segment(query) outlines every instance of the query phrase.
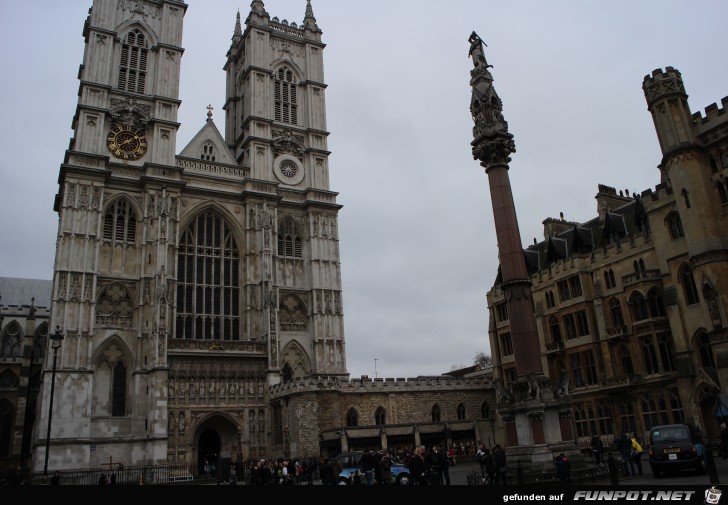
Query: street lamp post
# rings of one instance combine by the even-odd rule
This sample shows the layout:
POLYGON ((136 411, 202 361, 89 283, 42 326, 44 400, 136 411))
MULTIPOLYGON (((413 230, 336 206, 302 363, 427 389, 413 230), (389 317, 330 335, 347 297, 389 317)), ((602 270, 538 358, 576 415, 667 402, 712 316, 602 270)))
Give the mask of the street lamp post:
POLYGON ((51 346, 54 352, 53 356, 53 360, 51 381, 50 400, 48 420, 44 469, 44 480, 47 479, 48 470, 49 448, 51 432, 52 413, 53 407, 56 368, 57 350, 61 347, 61 343, 64 338, 60 331, 60 326, 56 326, 56 331, 50 336, 51 342, 51 346))
POLYGON ((493 439, 493 443, 495 446, 496 442, 494 430, 495 423, 496 421, 494 417, 491 417, 490 420, 491 430, 493 439))

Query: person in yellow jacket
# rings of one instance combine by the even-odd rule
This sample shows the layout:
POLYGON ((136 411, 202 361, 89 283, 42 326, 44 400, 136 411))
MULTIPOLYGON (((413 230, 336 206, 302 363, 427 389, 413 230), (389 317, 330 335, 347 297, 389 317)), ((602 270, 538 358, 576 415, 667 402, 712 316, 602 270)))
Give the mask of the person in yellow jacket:
POLYGON ((643 475, 643 470, 641 462, 641 457, 643 453, 643 449, 638 440, 638 435, 635 431, 632 436, 631 440, 632 458, 636 467, 637 471, 637 475, 643 475))

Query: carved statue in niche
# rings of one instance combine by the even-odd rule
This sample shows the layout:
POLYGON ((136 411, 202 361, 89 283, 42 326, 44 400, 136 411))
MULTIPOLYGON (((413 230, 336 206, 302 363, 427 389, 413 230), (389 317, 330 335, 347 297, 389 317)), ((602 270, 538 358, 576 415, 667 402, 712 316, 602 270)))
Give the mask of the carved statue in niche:
POLYGON ((185 422, 186 422, 184 413, 180 413, 179 420, 179 431, 180 435, 183 435, 185 431, 185 422))
MULTIPOLYGON (((260 433, 263 433, 265 430, 265 425, 264 412, 261 410, 258 415, 258 428, 260 433)), ((261 386, 262 388, 262 383, 261 386)))
POLYGON ((174 434, 175 428, 175 418, 174 413, 170 413, 169 416, 169 423, 168 434, 171 438, 174 434))

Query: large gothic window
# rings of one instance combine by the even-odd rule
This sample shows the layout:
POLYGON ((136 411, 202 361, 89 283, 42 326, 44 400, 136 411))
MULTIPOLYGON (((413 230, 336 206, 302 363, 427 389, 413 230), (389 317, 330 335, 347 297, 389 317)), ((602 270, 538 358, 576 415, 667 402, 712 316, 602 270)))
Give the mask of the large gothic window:
POLYGON ((346 426, 349 427, 357 427, 359 423, 358 422, 358 413, 354 408, 350 408, 347 412, 346 417, 346 426))
POLYGON ((112 400, 112 416, 124 416, 126 412, 126 384, 127 374, 126 367, 123 361, 119 360, 114 366, 113 371, 112 400))
POLYGON ((647 301, 649 314, 651 318, 655 318, 666 317, 666 313, 664 305, 661 294, 657 288, 653 288, 648 292, 648 296, 647 301))
POLYGON ((285 66, 278 69, 275 75, 274 89, 275 99, 275 120, 293 125, 297 124, 297 86, 295 76, 292 70, 285 66))
POLYGON ((278 255, 280 256, 292 258, 302 258, 302 240, 299 234, 297 225, 292 217, 286 217, 280 222, 279 226, 277 243, 278 255))
POLYGON ((20 326, 16 321, 11 321, 2 332, 2 339, 0 347, 0 357, 13 359, 21 357, 21 353, 23 336, 20 326))
POLYGON ((386 412, 384 408, 382 407, 378 407, 375 412, 374 419, 375 417, 375 423, 377 426, 381 426, 386 424, 386 412))
POLYGON ((127 33, 121 46, 121 55, 119 64, 118 87, 120 90, 139 93, 145 93, 145 86, 147 70, 147 59, 148 55, 147 42, 143 33, 139 29, 135 29, 127 33))
POLYGON ((124 242, 131 243, 135 242, 136 228, 136 222, 134 210, 130 204, 122 199, 115 202, 107 208, 104 217, 103 239, 118 242, 124 242))
POLYGON ((640 344, 642 352, 645 371, 648 374, 653 374, 659 372, 657 354, 651 335, 640 339, 640 344))
POLYGON ((715 368, 715 362, 710 343, 707 333, 702 329, 695 339, 695 346, 699 353, 700 361, 701 366, 715 368))
POLYGON ((431 410, 431 418, 432 422, 440 422, 441 420, 441 410, 439 404, 434 404, 431 410))
POLYGON ((615 327, 624 325, 624 320, 621 305, 617 298, 613 298, 609 303, 609 307, 613 324, 615 327))
POLYGON ((180 242, 178 260, 177 315, 175 334, 176 338, 215 340, 240 340, 239 257, 238 247, 229 226, 225 220, 215 212, 211 210, 197 217, 182 234, 180 242))
POLYGON ((465 420, 466 418, 466 408, 464 403, 459 403, 457 406, 457 416, 458 420, 465 420))
POLYGON ((629 349, 626 345, 621 345, 618 352, 619 354, 619 359, 622 371, 626 375, 630 375, 634 374, 634 368, 632 360, 631 353, 629 349))

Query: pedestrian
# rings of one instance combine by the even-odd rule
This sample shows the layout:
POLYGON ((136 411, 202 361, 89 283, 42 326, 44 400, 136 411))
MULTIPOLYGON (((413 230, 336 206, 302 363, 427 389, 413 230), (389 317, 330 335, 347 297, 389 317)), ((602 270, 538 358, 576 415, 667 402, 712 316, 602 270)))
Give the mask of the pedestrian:
POLYGON ((229 485, 234 486, 232 485, 236 485, 237 482, 236 471, 234 467, 235 466, 231 467, 229 478, 229 485))
POLYGON ((643 475, 643 470, 641 462, 641 458, 643 453, 643 449, 638 440, 638 435, 635 431, 632 436, 631 441, 631 448, 632 450, 631 455, 634 462, 634 465, 637 469, 638 475, 643 475))
POLYGON ((623 430, 620 436, 616 441, 618 449, 623 459, 623 470, 625 475, 625 479, 630 479, 634 474, 634 463, 632 457, 632 451, 631 440, 623 430))
POLYGON ((556 467, 557 475, 561 484, 571 484, 571 479, 570 475, 571 469, 571 465, 568 456, 567 458, 563 452, 557 456, 555 463, 556 467))
POLYGON ((411 481, 412 485, 428 485, 427 475, 428 471, 424 456, 425 448, 423 447, 418 447, 412 456, 410 464, 408 467, 413 477, 411 481))
POLYGON ((493 457, 493 455, 489 449, 485 447, 485 453, 484 462, 487 476, 488 480, 488 484, 494 484, 496 477, 496 466, 493 457))
POLYGON ((51 478, 51 485, 60 485, 60 472, 56 470, 51 478))
POLYGON ((319 465, 319 475, 322 485, 334 485, 335 483, 333 466, 328 458, 324 457, 319 465))
POLYGON ((112 470, 110 474, 109 480, 109 484, 111 485, 115 485, 116 483, 116 473, 112 470))
POLYGON ((105 473, 101 473, 98 483, 100 485, 107 485, 108 483, 107 481, 107 477, 105 473))
POLYGON ((603 443, 601 439, 598 435, 594 434, 591 440, 591 446, 596 465, 599 466, 603 464, 603 443))
POLYGON ((505 452, 499 444, 495 444, 493 452, 493 457, 496 469, 496 477, 495 475, 496 482, 500 482, 502 484, 507 484, 507 467, 506 456, 505 452))
POLYGON ((479 464, 481 473, 481 477, 485 478, 486 474, 485 458, 486 454, 486 449, 483 443, 481 443, 478 448, 478 450, 476 453, 476 459, 479 464))
POLYGON ((445 452, 445 451, 440 450, 439 446, 435 446, 436 455, 438 463, 439 479, 439 483, 446 485, 451 485, 449 470, 449 461, 445 452))
POLYGON ((369 449, 365 449, 362 455, 360 460, 361 470, 365 477, 365 483, 370 486, 374 484, 374 476, 375 460, 374 456, 369 449))
POLYGON ((380 472, 380 484, 385 485, 389 485, 392 479, 391 462, 390 457, 384 453, 379 463, 380 472))
POLYGON ((719 454, 724 460, 728 459, 728 429, 725 423, 720 423, 720 439, 719 454))

